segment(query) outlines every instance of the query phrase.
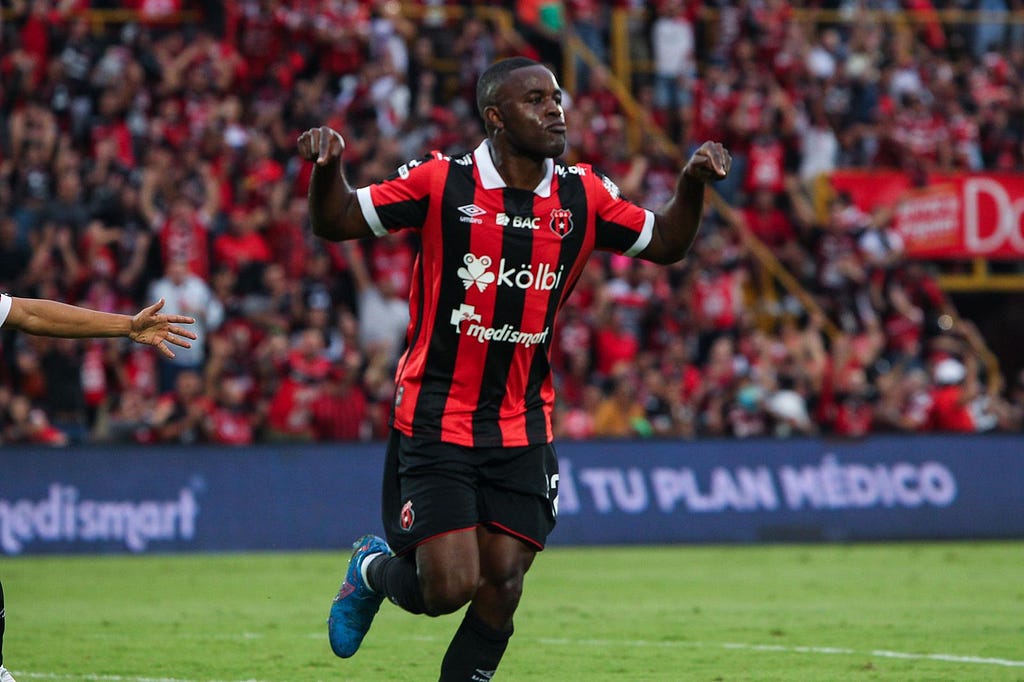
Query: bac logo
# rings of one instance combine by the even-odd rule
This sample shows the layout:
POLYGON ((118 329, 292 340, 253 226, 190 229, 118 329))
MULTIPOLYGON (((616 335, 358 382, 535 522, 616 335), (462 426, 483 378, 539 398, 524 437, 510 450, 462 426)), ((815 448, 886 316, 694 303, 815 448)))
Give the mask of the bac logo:
POLYGON ((573 229, 572 213, 571 210, 562 208, 563 209, 554 209, 551 211, 550 228, 554 234, 561 238, 565 238, 573 229))
POLYGON ((520 228, 536 230, 540 225, 539 218, 528 216, 511 216, 505 213, 498 213, 496 217, 496 224, 499 226, 510 226, 516 228, 520 228))

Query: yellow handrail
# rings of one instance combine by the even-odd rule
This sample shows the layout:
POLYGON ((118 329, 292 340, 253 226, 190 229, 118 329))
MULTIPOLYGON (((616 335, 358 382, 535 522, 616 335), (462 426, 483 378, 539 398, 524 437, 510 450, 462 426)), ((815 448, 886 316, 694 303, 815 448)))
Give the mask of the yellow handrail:
MULTIPOLYGON (((110 24, 117 24, 135 22, 142 22, 152 24, 173 24, 194 22, 200 18, 200 12, 193 10, 187 10, 170 13, 160 16, 144 16, 140 10, 119 8, 115 9, 97 9, 93 8, 69 13, 68 18, 84 16, 90 24, 95 27, 110 24)), ((0 19, 6 22, 16 20, 19 15, 12 7, 0 8, 0 19)))
MULTIPOLYGON (((779 261, 768 247, 745 226, 737 225, 737 229, 745 246, 771 275, 812 314, 818 315, 823 321, 824 330, 832 337, 839 333, 838 328, 824 313, 814 299, 779 261)), ((688 161, 681 147, 672 141, 662 128, 655 122, 648 111, 639 105, 628 88, 612 73, 608 79, 608 87, 616 97, 632 124, 626 129, 636 134, 645 131, 653 137, 661 151, 677 162, 681 168, 688 161)), ((567 38, 567 52, 577 54, 591 67, 604 66, 581 40, 570 32, 567 38)), ((709 186, 707 196, 712 206, 721 212, 726 208, 724 198, 709 186)))

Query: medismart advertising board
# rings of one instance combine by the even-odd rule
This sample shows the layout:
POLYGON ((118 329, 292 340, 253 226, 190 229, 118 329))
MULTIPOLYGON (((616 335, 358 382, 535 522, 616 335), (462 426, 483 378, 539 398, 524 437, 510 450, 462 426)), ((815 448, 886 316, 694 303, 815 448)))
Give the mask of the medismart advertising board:
MULTIPOLYGON (((842 442, 822 440, 608 441, 559 444, 558 506, 558 524, 550 540, 551 545, 883 540, 1024 537, 1024 439, 1007 435, 884 437, 842 442)), ((353 538, 368 532, 380 532, 379 495, 384 444, 322 444, 305 446, 98 448, 50 449, 0 448, 0 552, 6 554, 346 549, 353 538)))

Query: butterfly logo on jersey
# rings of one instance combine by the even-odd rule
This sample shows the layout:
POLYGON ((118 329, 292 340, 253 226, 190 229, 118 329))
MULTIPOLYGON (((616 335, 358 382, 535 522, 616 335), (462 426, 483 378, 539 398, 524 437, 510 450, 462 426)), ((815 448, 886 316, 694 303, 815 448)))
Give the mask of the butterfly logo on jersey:
POLYGON ((492 263, 492 259, 488 256, 478 257, 470 253, 466 253, 463 259, 464 265, 458 269, 457 274, 462 280, 465 288, 468 289, 475 284, 479 291, 484 292, 488 285, 495 281, 496 274, 487 270, 492 263))
POLYGON ((550 228, 554 234, 563 239, 573 230, 572 211, 568 209, 560 208, 551 210, 550 228))

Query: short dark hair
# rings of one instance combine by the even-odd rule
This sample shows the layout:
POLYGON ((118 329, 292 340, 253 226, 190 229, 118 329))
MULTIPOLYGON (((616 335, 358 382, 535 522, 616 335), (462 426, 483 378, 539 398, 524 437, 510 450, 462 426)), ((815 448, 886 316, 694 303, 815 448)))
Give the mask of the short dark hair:
POLYGON ((525 57, 512 57, 495 62, 489 66, 480 77, 477 83, 476 96, 478 112, 483 118, 485 109, 489 106, 496 104, 496 93, 508 74, 519 69, 534 66, 543 66, 539 62, 525 57))

